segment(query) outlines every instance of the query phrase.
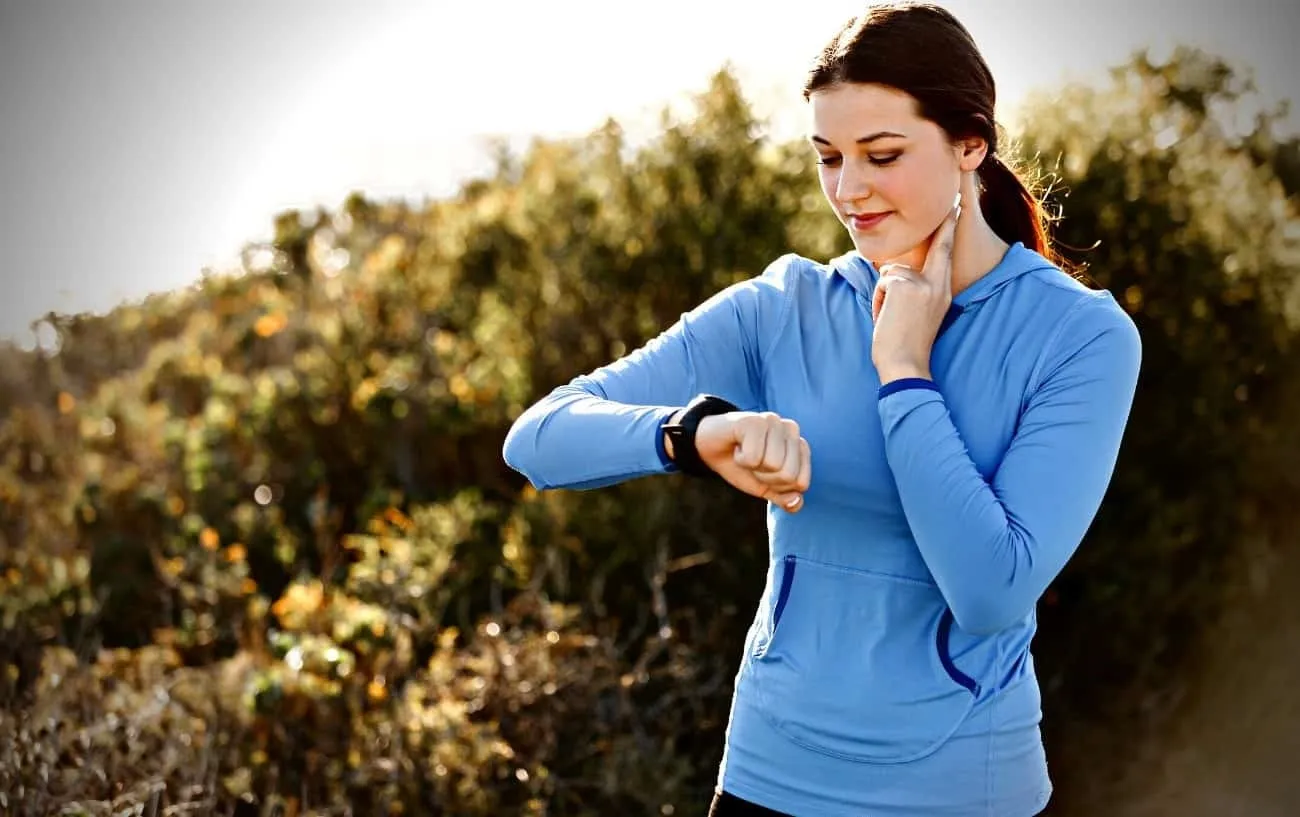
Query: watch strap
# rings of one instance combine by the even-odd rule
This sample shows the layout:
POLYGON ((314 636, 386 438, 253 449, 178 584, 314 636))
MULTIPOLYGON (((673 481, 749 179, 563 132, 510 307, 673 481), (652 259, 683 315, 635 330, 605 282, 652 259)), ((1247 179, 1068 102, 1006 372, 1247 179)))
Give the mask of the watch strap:
POLYGON ((706 417, 733 412, 740 410, 737 406, 718 396, 706 394, 701 394, 688 403, 676 422, 666 423, 663 427, 663 432, 671 440, 673 452, 672 460, 677 469, 690 476, 709 478, 720 478, 700 457, 696 445, 695 437, 700 421, 706 417))

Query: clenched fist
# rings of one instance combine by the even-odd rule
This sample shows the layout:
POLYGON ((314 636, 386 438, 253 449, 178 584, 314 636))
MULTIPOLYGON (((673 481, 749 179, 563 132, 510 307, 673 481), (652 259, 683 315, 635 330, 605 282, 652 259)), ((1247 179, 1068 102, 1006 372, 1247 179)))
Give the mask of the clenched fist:
POLYGON ((702 418, 697 428, 695 438, 696 448, 701 460, 732 486, 748 494, 773 503, 791 512, 800 510, 811 479, 811 461, 810 448, 795 422, 771 412, 731 412, 702 418))

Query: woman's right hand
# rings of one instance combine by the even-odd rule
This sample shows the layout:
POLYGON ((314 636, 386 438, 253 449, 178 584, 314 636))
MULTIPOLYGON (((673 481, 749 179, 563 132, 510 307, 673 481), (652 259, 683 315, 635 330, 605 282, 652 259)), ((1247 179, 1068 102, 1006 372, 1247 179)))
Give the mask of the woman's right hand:
POLYGON ((803 508, 803 495, 809 487, 811 476, 810 446, 796 423, 771 412, 733 412, 703 418, 698 425, 695 438, 696 449, 702 461, 738 490, 773 503, 793 514, 803 508))

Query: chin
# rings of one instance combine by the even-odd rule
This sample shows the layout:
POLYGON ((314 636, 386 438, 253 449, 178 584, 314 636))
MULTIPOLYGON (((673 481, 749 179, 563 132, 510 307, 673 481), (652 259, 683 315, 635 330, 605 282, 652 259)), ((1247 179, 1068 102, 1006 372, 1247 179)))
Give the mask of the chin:
POLYGON ((850 230, 850 236, 857 252, 874 266, 878 267, 885 262, 904 256, 916 247, 916 243, 903 239, 886 236, 867 236, 850 230))

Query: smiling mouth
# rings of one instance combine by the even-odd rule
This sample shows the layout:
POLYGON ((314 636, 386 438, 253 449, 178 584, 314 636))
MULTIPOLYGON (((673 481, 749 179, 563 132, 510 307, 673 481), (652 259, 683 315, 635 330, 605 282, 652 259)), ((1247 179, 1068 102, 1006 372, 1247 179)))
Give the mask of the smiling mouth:
POLYGON ((877 226, 891 215, 891 211, 884 212, 849 215, 849 221, 851 228, 857 231, 867 231, 877 226))

